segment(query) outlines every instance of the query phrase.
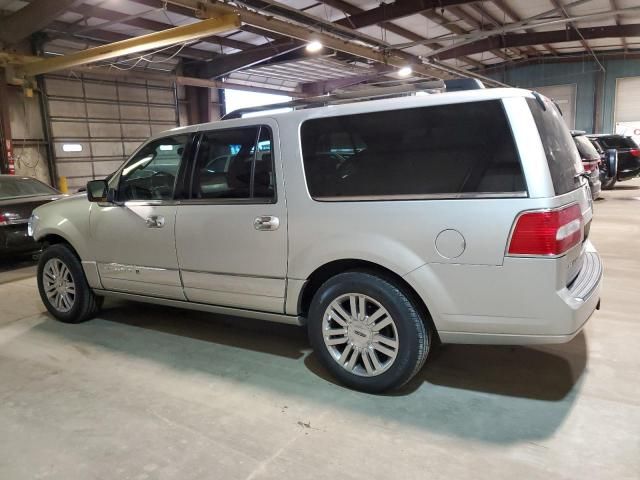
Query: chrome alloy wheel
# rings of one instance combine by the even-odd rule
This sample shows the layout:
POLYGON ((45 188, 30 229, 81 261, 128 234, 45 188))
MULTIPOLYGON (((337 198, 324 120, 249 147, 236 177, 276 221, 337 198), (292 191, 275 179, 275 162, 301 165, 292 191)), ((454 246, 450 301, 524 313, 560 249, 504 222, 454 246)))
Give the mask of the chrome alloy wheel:
POLYGON ((349 293, 340 296, 330 303, 323 316, 323 336, 326 347, 336 362, 349 372, 360 376, 369 377, 379 375, 389 369, 396 359, 399 347, 399 340, 396 325, 393 319, 386 309, 377 301, 366 295, 354 293, 349 293))
POLYGON ((64 262, 57 258, 51 258, 45 265, 43 271, 43 283, 46 296, 53 307, 57 310, 63 313, 69 312, 74 306, 76 294, 76 287, 73 278, 69 269, 64 262))

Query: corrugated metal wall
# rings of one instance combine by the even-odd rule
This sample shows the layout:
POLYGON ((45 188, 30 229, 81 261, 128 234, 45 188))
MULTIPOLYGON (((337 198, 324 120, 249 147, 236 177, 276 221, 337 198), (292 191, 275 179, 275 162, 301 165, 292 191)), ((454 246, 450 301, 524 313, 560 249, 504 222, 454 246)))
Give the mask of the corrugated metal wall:
POLYGON ((31 98, 25 96, 21 88, 15 87, 8 87, 8 102, 16 175, 22 175, 35 177, 46 183, 51 183, 50 174, 47 161, 47 149, 44 137, 39 95, 36 91, 31 98))
POLYGON ((104 177, 113 172, 149 135, 178 126, 178 122, 174 84, 170 81, 133 80, 122 81, 91 74, 84 74, 80 76, 68 77, 49 75, 44 80, 55 160, 59 176, 67 176, 70 192, 82 186, 90 179, 104 177))

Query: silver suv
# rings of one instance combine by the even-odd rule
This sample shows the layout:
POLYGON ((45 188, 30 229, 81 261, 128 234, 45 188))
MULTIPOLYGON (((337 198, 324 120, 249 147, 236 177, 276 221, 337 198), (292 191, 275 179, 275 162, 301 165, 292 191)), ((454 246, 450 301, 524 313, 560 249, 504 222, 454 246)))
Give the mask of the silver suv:
POLYGON ((32 236, 48 245, 39 262, 38 281, 42 301, 54 317, 73 324, 93 317, 107 296, 306 326, 312 344, 323 363, 345 385, 374 393, 403 385, 421 368, 434 343, 530 344, 567 342, 576 335, 599 304, 602 262, 588 238, 592 212, 591 197, 576 147, 554 103, 533 92, 515 89, 490 89, 361 102, 178 128, 151 138, 108 180, 89 181, 87 195, 78 195, 37 208, 31 221, 32 236))

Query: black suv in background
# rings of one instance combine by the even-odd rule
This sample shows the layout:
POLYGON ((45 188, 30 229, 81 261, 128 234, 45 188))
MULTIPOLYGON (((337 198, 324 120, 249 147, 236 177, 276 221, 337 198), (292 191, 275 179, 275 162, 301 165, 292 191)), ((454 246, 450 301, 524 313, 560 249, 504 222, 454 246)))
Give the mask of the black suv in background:
POLYGON ((583 131, 570 131, 581 158, 584 170, 587 176, 593 199, 597 199, 600 195, 601 187, 600 168, 601 158, 600 154, 593 145, 583 131))
POLYGON ((601 150, 614 149, 618 150, 618 163, 617 180, 620 181, 628 180, 637 176, 640 174, 640 148, 633 138, 626 136, 614 134, 599 134, 597 135, 589 135, 590 139, 597 143, 601 150))

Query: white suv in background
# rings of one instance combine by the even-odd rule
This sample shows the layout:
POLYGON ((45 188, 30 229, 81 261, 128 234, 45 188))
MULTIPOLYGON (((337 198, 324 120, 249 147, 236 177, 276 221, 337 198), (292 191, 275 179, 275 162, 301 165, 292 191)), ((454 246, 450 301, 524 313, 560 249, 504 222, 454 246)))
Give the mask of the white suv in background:
POLYGON ((591 196, 573 140, 554 104, 538 94, 519 89, 489 89, 353 103, 179 128, 150 138, 108 181, 89 181, 87 193, 37 208, 30 224, 34 238, 49 245, 40 259, 38 279, 42 300, 54 317, 73 324, 93 317, 106 296, 305 325, 311 342, 326 367, 346 385, 372 393, 402 386, 421 368, 434 342, 501 344, 564 343, 576 335, 599 304, 602 264, 588 237, 592 213, 591 196))

